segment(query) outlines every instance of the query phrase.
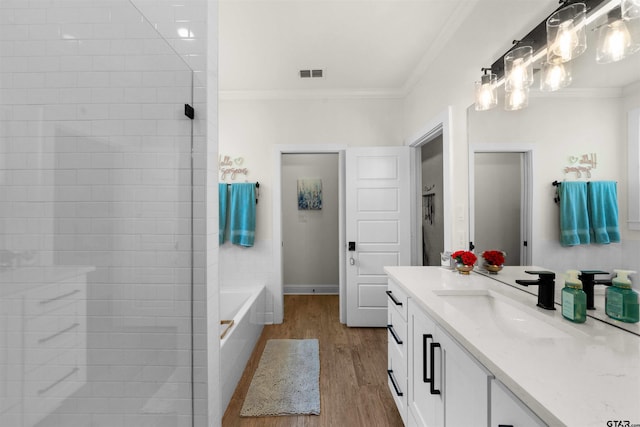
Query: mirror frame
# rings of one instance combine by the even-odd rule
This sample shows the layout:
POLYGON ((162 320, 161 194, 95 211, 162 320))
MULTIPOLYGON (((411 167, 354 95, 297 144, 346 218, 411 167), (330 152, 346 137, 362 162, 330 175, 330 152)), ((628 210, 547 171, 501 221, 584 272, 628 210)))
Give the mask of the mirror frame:
POLYGON ((640 108, 636 108, 628 112, 628 226, 630 230, 640 230, 640 108))

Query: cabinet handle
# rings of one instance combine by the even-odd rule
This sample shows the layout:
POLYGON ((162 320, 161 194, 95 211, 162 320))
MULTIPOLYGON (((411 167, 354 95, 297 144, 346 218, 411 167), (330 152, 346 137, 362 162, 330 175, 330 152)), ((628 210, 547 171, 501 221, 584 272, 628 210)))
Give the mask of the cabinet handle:
POLYGON ((423 334, 423 382, 427 383, 431 383, 432 380, 428 378, 427 369, 427 340, 429 339, 433 339, 433 338, 432 334, 423 334))
POLYGON ((51 384, 49 386, 39 390, 37 392, 38 395, 41 395, 47 392, 70 377, 74 374, 79 371, 79 367, 74 367, 71 371, 51 384))
POLYGON ((387 328, 393 337, 397 344, 402 345, 403 343, 403 342, 398 336, 394 329, 392 324, 388 324, 387 327, 387 328))
POLYGON ((390 379, 397 395, 401 397, 402 395, 403 397, 403 392, 401 392, 398 386, 395 378, 393 374, 393 370, 389 370, 388 368, 387 372, 390 379))
POLYGON ((395 305, 400 306, 402 306, 403 305, 401 301, 399 301, 393 296, 392 291, 386 290, 388 291, 385 291, 389 298, 393 301, 395 305))
POLYGON ((498 427, 514 427, 513 425, 509 425, 499 424, 498 427))
POLYGON ((77 289, 72 291, 55 297, 45 300, 39 302, 39 304, 44 305, 54 302, 58 300, 66 298, 79 292, 81 291, 77 289))
POLYGON ((435 364, 434 360, 435 352, 434 348, 441 348, 441 344, 435 342, 430 344, 430 371, 431 375, 430 388, 430 393, 437 395, 441 394, 441 392, 435 388, 435 364))
POLYGON ((70 331, 79 326, 80 326, 80 324, 76 322, 70 326, 55 333, 44 338, 39 339, 38 342, 40 344, 44 343, 57 337, 65 333, 70 331))

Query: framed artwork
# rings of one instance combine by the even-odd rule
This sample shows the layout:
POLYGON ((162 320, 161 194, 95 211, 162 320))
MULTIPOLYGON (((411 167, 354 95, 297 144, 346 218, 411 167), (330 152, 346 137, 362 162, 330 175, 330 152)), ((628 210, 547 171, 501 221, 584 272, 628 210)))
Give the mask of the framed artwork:
POLYGON ((298 210, 322 210, 322 181, 318 178, 304 178, 297 180, 297 190, 298 210))

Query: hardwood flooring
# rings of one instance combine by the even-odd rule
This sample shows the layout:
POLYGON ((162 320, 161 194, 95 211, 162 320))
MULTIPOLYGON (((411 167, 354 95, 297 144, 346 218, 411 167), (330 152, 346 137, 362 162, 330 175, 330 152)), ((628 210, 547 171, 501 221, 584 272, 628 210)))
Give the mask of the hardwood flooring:
POLYGON ((249 427, 258 426, 281 427, 370 426, 399 427, 403 424, 387 385, 387 333, 385 328, 349 328, 339 323, 339 296, 328 295, 287 295, 284 299, 284 322, 280 325, 266 325, 224 415, 222 427, 249 427), (258 364, 267 340, 277 338, 305 339, 314 338, 319 339, 320 357, 320 390, 321 406, 320 415, 265 417, 240 417, 239 413, 252 378, 258 364))

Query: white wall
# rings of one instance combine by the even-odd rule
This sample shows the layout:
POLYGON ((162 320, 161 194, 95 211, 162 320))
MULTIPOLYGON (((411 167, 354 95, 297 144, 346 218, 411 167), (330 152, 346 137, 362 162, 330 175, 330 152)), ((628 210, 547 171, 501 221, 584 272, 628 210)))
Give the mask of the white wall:
POLYGON ((339 277, 338 235, 339 229, 339 159, 337 153, 313 153, 309 154, 282 154, 282 189, 281 196, 282 200, 283 246, 282 252, 283 266, 283 282, 285 293, 338 293, 339 277), (321 179, 322 185, 322 210, 299 210, 297 200, 297 180, 307 178, 321 179))
MULTIPOLYGON (((275 281, 272 234, 272 189, 274 185, 273 156, 275 146, 308 145, 381 146, 398 145, 402 144, 402 102, 397 99, 344 99, 336 98, 314 99, 230 99, 221 94, 219 105, 219 155, 228 155, 233 158, 242 157, 250 173, 241 180, 260 181, 260 200, 257 206, 256 237, 254 248, 244 248, 226 244, 220 248, 219 256, 220 280, 221 286, 243 286, 258 284, 272 285, 275 281)), ((269 287, 267 294, 267 316, 273 313, 274 288, 269 287)))

